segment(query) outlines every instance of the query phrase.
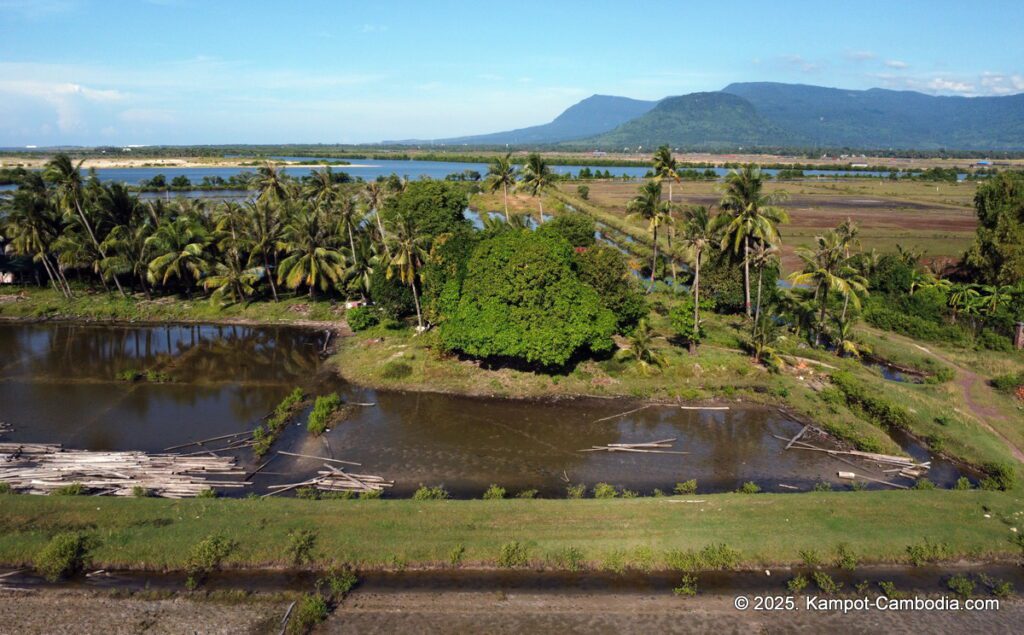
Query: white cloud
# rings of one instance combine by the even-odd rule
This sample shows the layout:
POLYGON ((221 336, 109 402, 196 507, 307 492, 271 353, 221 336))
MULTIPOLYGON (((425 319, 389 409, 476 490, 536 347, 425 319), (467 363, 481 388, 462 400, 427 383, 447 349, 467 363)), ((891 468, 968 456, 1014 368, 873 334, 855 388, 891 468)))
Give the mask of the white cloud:
POLYGON ((927 83, 927 87, 935 92, 944 93, 955 93, 968 95, 976 93, 976 89, 974 85, 969 83, 945 78, 938 77, 931 80, 927 83))
POLYGON ((877 56, 874 52, 861 50, 862 51, 848 51, 845 53, 845 57, 850 60, 860 62, 874 60, 877 56))
POLYGON ((884 65, 889 68, 898 69, 905 69, 909 66, 906 62, 899 60, 892 59, 894 60, 888 60, 884 62, 884 65))
POLYGON ((782 57, 782 61, 786 64, 795 68, 805 73, 810 73, 817 72, 821 68, 820 64, 810 61, 799 55, 787 55, 782 57))

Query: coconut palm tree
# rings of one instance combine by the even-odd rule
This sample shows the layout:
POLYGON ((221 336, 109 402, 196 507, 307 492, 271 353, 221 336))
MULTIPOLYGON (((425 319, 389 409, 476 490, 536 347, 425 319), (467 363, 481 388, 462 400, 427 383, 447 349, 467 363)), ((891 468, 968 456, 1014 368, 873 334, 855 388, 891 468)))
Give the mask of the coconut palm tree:
POLYGON ((530 153, 522 170, 522 178, 521 185, 529 192, 531 197, 538 197, 539 210, 538 225, 543 224, 543 193, 555 183, 556 177, 544 159, 537 153, 530 153))
POLYGON ((102 245, 108 255, 99 263, 104 273, 132 276, 137 280, 148 300, 152 297, 147 281, 147 273, 151 260, 148 240, 155 228, 148 222, 140 221, 130 225, 119 225, 110 231, 102 245))
POLYGON ((251 186, 259 192, 258 199, 265 201, 274 200, 280 202, 288 200, 292 192, 292 185, 285 172, 275 164, 266 161, 258 169, 251 182, 251 186))
POLYGON ((806 285, 815 287, 815 296, 820 302, 820 311, 815 340, 816 345, 820 344, 825 330, 828 305, 829 291, 835 290, 849 297, 856 307, 860 307, 859 293, 867 293, 866 282, 849 260, 843 257, 842 244, 837 234, 831 231, 817 238, 817 249, 813 251, 805 248, 797 249, 797 256, 805 263, 802 271, 791 274, 790 278, 794 285, 806 285))
POLYGON ((194 284, 208 271, 210 264, 207 249, 210 242, 209 233, 198 219, 189 214, 182 214, 171 220, 162 223, 151 236, 146 239, 146 246, 155 257, 149 263, 147 274, 150 284, 160 284, 166 286, 174 277, 185 284, 187 293, 191 297, 194 284))
POLYGON ((347 260, 348 264, 345 274, 347 280, 353 281, 356 285, 361 297, 365 300, 370 290, 372 275, 380 260, 376 244, 367 233, 361 233, 356 240, 354 247, 350 249, 347 260))
POLYGON ((651 244, 653 248, 651 278, 647 291, 652 292, 657 270, 658 244, 658 228, 672 221, 668 214, 668 204, 661 201, 662 193, 661 183, 652 179, 639 188, 638 195, 627 204, 627 218, 647 221, 649 231, 651 231, 653 240, 651 244))
POLYGON ((325 292, 344 279, 345 260, 335 243, 337 234, 330 230, 326 217, 319 210, 303 209, 293 216, 283 229, 282 244, 287 255, 279 264, 278 281, 294 290, 306 285, 310 299, 315 298, 317 288, 325 292))
POLYGON ((385 249, 386 254, 390 257, 390 251, 387 242, 387 238, 381 218, 380 211, 384 205, 389 195, 385 184, 380 181, 370 181, 364 186, 363 195, 369 207, 373 212, 375 216, 377 226, 380 233, 381 241, 385 249))
MULTIPOLYGON (((61 153, 52 158, 44 167, 43 174, 46 180, 54 183, 57 197, 61 204, 69 214, 77 214, 92 244, 102 257, 106 256, 101 247, 95 231, 86 214, 84 207, 83 181, 81 175, 80 169, 84 160, 75 165, 68 155, 61 153)), ((122 295, 126 295, 115 273, 113 277, 116 286, 122 295)))
POLYGON ((766 267, 774 265, 778 263, 778 248, 767 243, 758 241, 755 245, 750 254, 751 264, 757 271, 757 286, 754 317, 756 324, 761 312, 762 286, 763 271, 766 267))
POLYGON ((416 281, 423 263, 427 259, 429 237, 418 232, 417 228, 413 220, 404 216, 399 216, 393 228, 392 247, 392 254, 388 260, 387 278, 390 279, 396 271, 402 283, 409 285, 412 291, 417 315, 418 329, 424 328, 416 281))
POLYGON ((262 267, 243 268, 237 258, 229 257, 222 263, 217 263, 212 274, 203 280, 203 285, 206 290, 213 290, 211 301, 219 301, 223 304, 229 301, 235 303, 240 302, 254 293, 258 282, 263 278, 266 272, 262 267))
POLYGON ((508 191, 509 187, 514 187, 516 182, 516 170, 511 161, 511 153, 506 153, 504 157, 499 156, 494 158, 489 166, 487 178, 487 185, 489 192, 494 193, 499 189, 503 190, 505 218, 507 222, 511 223, 508 205, 508 191))
POLYGON ((246 221, 244 228, 244 242, 248 251, 247 267, 261 266, 266 273, 274 301, 278 302, 278 294, 271 261, 276 261, 276 257, 280 250, 284 235, 284 223, 281 211, 285 212, 290 208, 286 205, 280 205, 258 200, 244 204, 246 221))
POLYGON ((653 369, 662 367, 665 362, 664 356, 653 347, 654 336, 646 319, 640 319, 629 339, 629 348, 622 349, 617 352, 615 358, 622 360, 632 359, 637 362, 643 374, 649 374, 653 369))
POLYGON ((312 171, 302 190, 303 196, 309 201, 315 205, 332 205, 338 196, 338 188, 336 183, 330 166, 326 166, 321 169, 312 171))
POLYGON ((339 196, 334 206, 335 214, 337 221, 337 231, 342 234, 347 235, 349 244, 350 251, 354 252, 356 248, 355 243, 355 233, 359 228, 362 219, 358 206, 351 196, 339 196))
POLYGON ((9 206, 4 225, 4 234, 10 240, 9 247, 15 254, 33 257, 33 261, 42 265, 52 286, 68 299, 74 297, 70 288, 60 271, 58 263, 52 254, 52 246, 61 232, 60 214, 43 192, 35 192, 29 189, 19 188, 9 206))
POLYGON ((668 180, 669 184, 669 204, 673 203, 673 184, 681 180, 678 171, 678 165, 668 145, 661 145, 654 154, 653 161, 654 175, 656 180, 660 182, 668 180))
POLYGON ((787 197, 784 192, 767 193, 763 191, 763 177, 759 166, 748 165, 738 170, 731 170, 725 179, 720 205, 723 212, 716 217, 716 226, 721 229, 723 249, 729 247, 737 254, 742 247, 744 274, 745 309, 747 317, 751 317, 750 266, 751 242, 764 242, 777 245, 780 241, 778 225, 789 221, 788 213, 777 205, 787 197))
POLYGON ((683 211, 682 222, 682 245, 690 252, 694 275, 692 287, 694 310, 694 341, 698 338, 700 319, 699 311, 700 299, 700 273, 702 263, 710 249, 714 246, 716 239, 714 224, 709 209, 704 206, 693 206, 683 211))

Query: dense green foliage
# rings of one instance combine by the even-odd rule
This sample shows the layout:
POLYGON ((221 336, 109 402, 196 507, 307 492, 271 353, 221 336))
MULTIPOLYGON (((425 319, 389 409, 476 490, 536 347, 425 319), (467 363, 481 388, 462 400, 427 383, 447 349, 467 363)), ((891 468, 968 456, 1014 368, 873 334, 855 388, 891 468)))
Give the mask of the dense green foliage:
POLYGON ((53 536, 47 544, 35 557, 34 564, 37 571, 50 581, 54 582, 81 572, 87 564, 89 545, 90 541, 85 535, 79 532, 62 532, 53 536))
POLYGON ((335 413, 343 404, 341 397, 336 393, 332 393, 327 395, 317 397, 307 422, 307 429, 311 434, 320 435, 324 433, 330 424, 335 413))
POLYGON ((370 276, 370 283, 369 294, 374 304, 384 316, 394 319, 399 319, 413 314, 415 309, 414 298, 410 287, 394 276, 389 278, 386 267, 376 267, 370 276))
POLYGON ((480 357, 511 358, 542 366, 563 366, 574 356, 585 351, 603 352, 611 349, 616 320, 614 314, 602 305, 597 291, 581 282, 573 270, 571 249, 564 240, 542 233, 511 229, 483 241, 476 247, 469 262, 456 312, 440 326, 441 340, 445 348, 480 357))
POLYGON ((409 182, 400 196, 389 198, 381 211, 384 222, 394 222, 400 217, 411 219, 415 224, 419 232, 431 236, 435 236, 448 232, 452 232, 469 226, 469 222, 463 215, 468 203, 465 186, 457 183, 427 180, 409 182))
POLYGON ((976 240, 966 256, 966 260, 988 284, 1015 285, 1024 281, 1024 173, 1014 172, 1004 172, 980 185, 975 196, 975 205, 979 223, 976 240))
POLYGON ((378 312, 368 307, 362 306, 351 308, 346 313, 346 320, 350 328, 356 332, 361 331, 376 325, 379 321, 378 312))
POLYGON ((596 224, 590 216, 579 212, 573 212, 559 215, 542 226, 541 230, 555 232, 564 238, 572 247, 591 247, 595 242, 596 224))
POLYGON ((607 245, 596 245, 575 254, 575 262, 580 280, 596 290, 604 306, 614 313, 620 331, 628 331, 643 317, 648 313, 649 308, 636 280, 627 270, 627 263, 624 255, 616 249, 607 245))

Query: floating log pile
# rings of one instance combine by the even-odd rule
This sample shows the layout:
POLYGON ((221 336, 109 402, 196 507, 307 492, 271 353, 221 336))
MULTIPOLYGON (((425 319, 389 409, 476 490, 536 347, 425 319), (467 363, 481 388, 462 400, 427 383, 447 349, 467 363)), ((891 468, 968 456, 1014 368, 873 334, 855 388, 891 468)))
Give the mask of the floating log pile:
POLYGON ((358 465, 360 464, 335 459, 283 452, 277 452, 280 454, 310 458, 314 458, 324 461, 322 470, 318 470, 316 477, 303 481, 295 483, 268 486, 269 491, 264 497, 271 496, 302 487, 313 487, 320 491, 360 493, 381 491, 394 486, 394 481, 389 481, 378 475, 360 474, 346 472, 343 468, 336 465, 358 465))
POLYGON ((173 498, 193 497, 210 488, 240 488, 250 483, 225 479, 244 475, 231 457, 190 456, 171 454, 149 454, 138 451, 95 452, 84 450, 68 450, 57 444, 0 443, 0 482, 8 483, 15 491, 33 494, 48 494, 65 487, 77 484, 93 495, 129 496, 135 494, 135 488, 142 488, 151 495, 173 498))
MULTIPOLYGON (((777 439, 788 442, 784 449, 825 452, 834 458, 855 467, 861 466, 843 457, 851 457, 876 464, 887 469, 880 469, 884 473, 903 477, 911 480, 915 480, 925 475, 931 466, 931 461, 917 462, 911 458, 899 456, 853 450, 841 450, 817 447, 801 439, 810 427, 806 426, 792 438, 773 435, 777 439)), ((852 480, 854 476, 866 480, 905 489, 905 486, 879 479, 847 472, 840 472, 839 477, 852 480)))
POLYGON ((675 438, 670 438, 656 441, 641 443, 617 443, 600 446, 591 446, 590 448, 579 450, 581 452, 597 452, 601 451, 610 452, 656 453, 665 454, 677 454, 682 455, 689 454, 688 452, 674 451, 666 448, 672 448, 676 440, 675 438))
POLYGON ((0 421, 0 435, 12 432, 14 428, 10 424, 6 422, 0 421))

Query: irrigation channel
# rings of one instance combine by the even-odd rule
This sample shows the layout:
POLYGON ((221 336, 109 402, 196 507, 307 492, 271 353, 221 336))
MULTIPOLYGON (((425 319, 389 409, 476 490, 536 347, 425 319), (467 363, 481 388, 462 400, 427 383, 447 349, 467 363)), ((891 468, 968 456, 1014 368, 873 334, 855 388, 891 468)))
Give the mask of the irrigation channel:
MULTIPOLYGON (((657 488, 670 493, 677 482, 696 478, 700 493, 731 491, 752 480, 766 491, 806 491, 821 481, 848 488, 839 471, 865 475, 868 487, 888 487, 875 481, 913 484, 892 474, 893 465, 864 462, 861 457, 813 451, 804 447, 839 448, 835 442, 809 428, 789 451, 784 448, 805 426, 780 409, 732 401, 700 409, 616 399, 583 398, 557 401, 528 401, 366 389, 341 380, 323 357, 324 335, 320 331, 290 327, 257 327, 237 325, 112 325, 48 322, 0 322, 0 436, 0 444, 59 444, 66 449, 209 457, 208 450, 237 459, 238 471, 250 485, 223 489, 223 495, 238 496, 312 478, 327 470, 321 457, 359 464, 329 462, 335 468, 395 481, 385 496, 408 496, 421 485, 443 485, 454 497, 477 498, 493 483, 513 494, 534 489, 542 497, 565 497, 567 485, 608 483, 648 496, 657 488), (311 406, 300 407, 266 457, 258 458, 246 446, 220 451, 253 430, 296 385, 312 396, 336 392, 351 405, 323 436, 311 436, 305 425, 311 406), (200 446, 175 447, 223 435, 238 435, 200 446)), ((950 487, 962 473, 957 466, 932 455, 909 438, 896 439, 938 486, 950 487)))

